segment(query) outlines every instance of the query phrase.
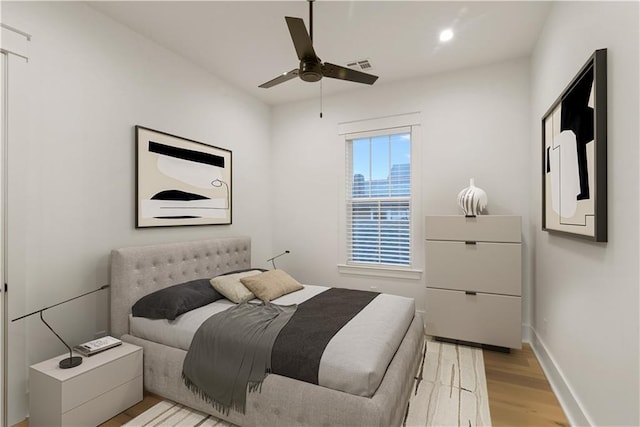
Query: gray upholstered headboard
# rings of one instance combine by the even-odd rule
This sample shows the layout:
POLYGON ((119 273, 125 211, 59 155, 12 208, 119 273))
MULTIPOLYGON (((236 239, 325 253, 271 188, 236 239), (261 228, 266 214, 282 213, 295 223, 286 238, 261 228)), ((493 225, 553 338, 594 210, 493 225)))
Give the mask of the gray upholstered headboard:
POLYGON ((111 254, 111 336, 118 337, 129 332, 129 315, 133 304, 144 295, 169 286, 191 280, 216 276, 231 271, 251 267, 251 241, 249 237, 232 237, 215 239, 123 248, 113 250, 111 254))

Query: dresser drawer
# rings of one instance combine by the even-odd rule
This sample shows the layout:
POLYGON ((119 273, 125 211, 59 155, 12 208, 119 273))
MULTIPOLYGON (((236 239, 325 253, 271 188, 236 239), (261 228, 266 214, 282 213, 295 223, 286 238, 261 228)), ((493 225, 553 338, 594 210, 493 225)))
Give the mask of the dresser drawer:
POLYGON ((426 239, 433 240, 483 241, 488 242, 510 242, 521 243, 521 216, 485 215, 470 218, 460 215, 456 216, 427 216, 425 219, 425 233, 426 239))
POLYGON ((461 291, 444 290, 427 288, 425 317, 426 333, 429 335, 511 348, 521 348, 521 297, 484 294, 468 295, 461 291))
POLYGON ((482 292, 517 296, 521 296, 521 244, 513 243, 473 242, 476 244, 467 244, 461 241, 427 241, 425 246, 426 266, 425 271, 426 283, 428 287, 482 292))

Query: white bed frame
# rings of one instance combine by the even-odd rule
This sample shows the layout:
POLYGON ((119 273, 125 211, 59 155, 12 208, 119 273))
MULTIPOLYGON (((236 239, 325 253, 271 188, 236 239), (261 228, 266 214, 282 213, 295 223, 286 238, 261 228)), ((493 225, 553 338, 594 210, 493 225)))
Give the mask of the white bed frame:
POLYGON ((181 378, 182 367, 186 351, 132 336, 129 332, 129 317, 132 305, 144 295, 171 285, 204 277, 210 277, 227 272, 251 267, 251 242, 249 237, 233 237, 207 240, 125 248, 113 250, 111 256, 111 335, 144 348, 144 385, 146 390, 166 398, 241 426, 288 426, 292 425, 327 426, 377 426, 384 427, 402 424, 412 387, 413 381, 421 356, 420 351, 423 340, 423 323, 419 315, 415 316, 392 361, 377 391, 371 398, 361 397, 273 374, 267 376, 259 393, 248 393, 245 415, 232 411, 227 416, 220 413, 185 387, 181 378))

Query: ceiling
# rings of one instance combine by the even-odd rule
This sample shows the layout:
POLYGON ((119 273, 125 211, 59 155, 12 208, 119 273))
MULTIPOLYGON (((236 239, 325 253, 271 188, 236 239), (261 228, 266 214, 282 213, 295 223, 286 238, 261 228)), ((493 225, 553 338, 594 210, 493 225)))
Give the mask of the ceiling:
MULTIPOLYGON (((375 85, 451 70, 486 64, 530 55, 547 15, 551 3, 538 1, 459 2, 455 1, 340 1, 318 0, 313 5, 313 40, 315 51, 322 60, 341 65, 357 60, 368 59, 373 67, 369 72, 380 76, 375 85), (439 43, 439 32, 448 27, 452 28, 456 36, 449 43, 439 43)), ((297 78, 268 89, 257 88, 263 83, 299 65, 284 16, 303 17, 308 30, 309 6, 305 0, 290 1, 112 1, 88 2, 90 6, 98 10, 268 104, 275 105, 320 96, 320 83, 307 83, 297 78)), ((368 90, 367 85, 325 78, 321 80, 323 95, 353 90, 368 90)))

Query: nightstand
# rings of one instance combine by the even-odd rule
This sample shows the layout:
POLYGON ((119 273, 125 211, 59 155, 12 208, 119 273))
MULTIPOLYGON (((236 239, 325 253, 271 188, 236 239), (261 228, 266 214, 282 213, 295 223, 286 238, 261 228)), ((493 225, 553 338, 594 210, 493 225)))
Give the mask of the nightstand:
POLYGON ((68 353, 31 366, 29 377, 29 388, 30 392, 29 405, 30 414, 29 423, 30 427, 47 426, 95 426, 109 419, 143 399, 143 351, 140 347, 125 342, 121 345, 90 357, 83 357, 82 365, 68 369, 62 369, 57 365, 61 359, 68 357, 68 353))

